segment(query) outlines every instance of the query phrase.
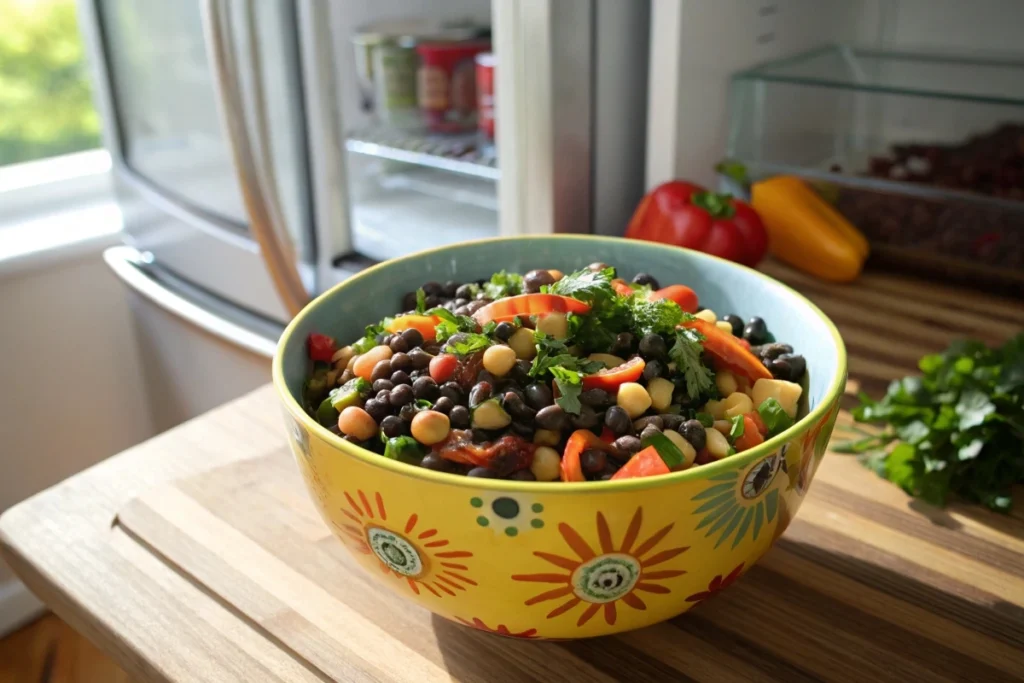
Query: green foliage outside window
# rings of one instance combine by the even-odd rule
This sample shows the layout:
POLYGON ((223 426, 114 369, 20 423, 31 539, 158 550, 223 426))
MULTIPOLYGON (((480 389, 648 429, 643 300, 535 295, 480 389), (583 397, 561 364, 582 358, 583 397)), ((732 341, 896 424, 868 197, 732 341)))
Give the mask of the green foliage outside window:
POLYGON ((74 0, 0 0, 0 166, 94 148, 100 146, 100 124, 91 98, 83 44, 78 30, 74 0))

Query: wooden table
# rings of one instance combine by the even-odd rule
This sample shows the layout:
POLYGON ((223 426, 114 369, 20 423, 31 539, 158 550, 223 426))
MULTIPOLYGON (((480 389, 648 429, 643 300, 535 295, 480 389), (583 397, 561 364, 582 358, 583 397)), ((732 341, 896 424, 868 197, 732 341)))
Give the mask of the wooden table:
MULTIPOLYGON (((305 498, 286 447, 280 412, 271 388, 266 387, 106 461, 7 511, 0 520, 4 557, 27 584, 60 615, 142 680, 164 681, 489 680, 900 680, 1022 680, 1024 669, 1024 496, 1010 517, 959 504, 940 511, 912 500, 844 455, 826 457, 797 519, 772 551, 734 587, 672 622, 611 638, 561 643, 535 643, 501 639, 439 620, 415 606, 376 588, 361 572, 350 573, 346 557, 305 498)), ((890 379, 913 371, 918 356, 941 349, 952 339, 968 335, 996 344, 1024 328, 1024 308, 1018 303, 886 275, 867 275, 856 286, 826 286, 775 264, 766 269, 814 299, 839 326, 851 353, 849 395, 859 389, 879 393, 890 379)))

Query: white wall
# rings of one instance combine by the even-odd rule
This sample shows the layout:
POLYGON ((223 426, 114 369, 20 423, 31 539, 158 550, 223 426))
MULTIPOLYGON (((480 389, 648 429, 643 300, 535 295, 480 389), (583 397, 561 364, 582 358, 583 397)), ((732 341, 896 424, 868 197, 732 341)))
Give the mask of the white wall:
MULTIPOLYGON (((50 260, 12 271, 0 263, 0 505, 0 513, 17 502, 101 460, 151 436, 154 430, 144 392, 143 377, 124 289, 103 262, 98 248, 60 260, 50 260)), ((7 567, 0 561, 0 633, 17 608, 29 605, 7 567)))

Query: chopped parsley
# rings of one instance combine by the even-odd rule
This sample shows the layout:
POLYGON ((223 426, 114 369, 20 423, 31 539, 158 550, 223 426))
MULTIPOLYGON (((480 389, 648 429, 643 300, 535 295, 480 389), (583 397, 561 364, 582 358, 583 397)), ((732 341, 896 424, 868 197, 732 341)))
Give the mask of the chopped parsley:
POLYGON ((492 344, 492 340, 487 335, 474 333, 466 333, 458 332, 450 337, 444 346, 442 351, 460 356, 465 356, 480 351, 484 350, 492 344))
POLYGON ((519 295, 523 293, 523 277, 519 274, 507 272, 503 270, 492 275, 491 280, 482 286, 482 290, 487 298, 494 300, 504 297, 519 295))
POLYGON ((593 271, 586 269, 574 272, 565 276, 560 280, 549 287, 551 293, 564 296, 569 296, 588 303, 611 296, 615 296, 615 292, 610 283, 615 273, 614 269, 610 267, 599 271, 593 271))
POLYGON ((682 328, 675 331, 675 342, 669 350, 669 356, 676 365, 677 371, 682 374, 685 380, 687 393, 691 400, 695 401, 703 395, 711 393, 715 386, 713 372, 703 364, 701 357, 703 350, 701 342, 703 338, 700 333, 690 329, 682 328))
POLYGON ((389 319, 385 319, 382 323, 366 325, 364 337, 357 341, 352 346, 356 353, 360 354, 364 353, 377 345, 377 340, 378 336, 385 334, 386 330, 384 326, 389 319))
POLYGON ((434 307, 423 314, 435 316, 442 320, 435 326, 437 341, 442 342, 448 339, 459 332, 476 333, 479 327, 477 323, 472 317, 457 315, 442 307, 434 307))
POLYGON ((582 407, 579 397, 582 392, 582 373, 559 366, 549 367, 559 394, 556 403, 567 413, 578 415, 581 411, 582 407))
POLYGON ((621 299, 626 302, 631 312, 633 320, 633 328, 642 335, 652 333, 667 335, 672 335, 681 323, 694 318, 683 311, 675 302, 669 299, 663 299, 652 301, 640 296, 632 296, 621 299))
POLYGON ((537 377, 551 375, 560 395, 556 402, 565 412, 579 414, 581 410, 579 396, 582 391, 582 376, 596 372, 604 367, 602 363, 575 356, 570 353, 565 343, 541 332, 536 332, 534 336, 538 351, 530 371, 530 376, 537 377))
POLYGON ((415 309, 417 313, 424 313, 426 309, 426 296, 425 291, 422 287, 416 290, 416 307, 415 309))

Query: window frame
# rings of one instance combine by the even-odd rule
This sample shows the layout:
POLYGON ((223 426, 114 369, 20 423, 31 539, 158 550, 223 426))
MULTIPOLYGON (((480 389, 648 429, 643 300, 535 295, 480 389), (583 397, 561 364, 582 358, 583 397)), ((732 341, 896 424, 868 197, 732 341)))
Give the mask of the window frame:
POLYGON ((107 150, 101 148, 8 165, 0 166, 0 230, 4 225, 17 223, 44 215, 72 210, 77 207, 114 199, 111 166, 111 157, 107 150))

